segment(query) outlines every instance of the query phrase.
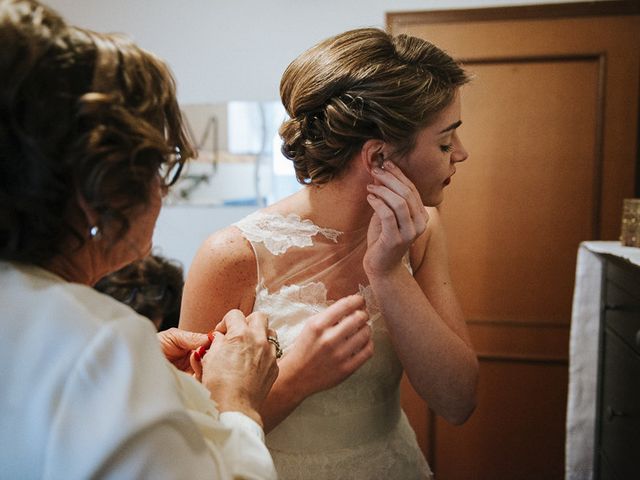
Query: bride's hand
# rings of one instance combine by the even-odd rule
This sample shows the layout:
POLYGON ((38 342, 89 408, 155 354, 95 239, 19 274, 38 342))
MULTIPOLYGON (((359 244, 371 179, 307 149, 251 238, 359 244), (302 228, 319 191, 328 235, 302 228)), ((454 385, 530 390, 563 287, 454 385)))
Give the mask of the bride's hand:
POLYGON ((336 386, 348 377, 367 361, 373 354, 373 346, 371 330, 368 324, 368 315, 364 310, 364 299, 359 295, 353 295, 339 300, 323 311, 310 318, 289 351, 287 351, 281 361, 281 371, 289 371, 298 394, 302 399, 316 392, 336 386))
POLYGON ((401 265, 403 257, 413 242, 425 231, 428 220, 428 216, 416 187, 402 172, 396 165, 388 161, 384 163, 384 170, 377 168, 373 170, 375 182, 367 186, 369 193, 366 199, 374 210, 369 226, 367 237, 367 251, 363 260, 363 265, 368 277, 384 275, 401 265))

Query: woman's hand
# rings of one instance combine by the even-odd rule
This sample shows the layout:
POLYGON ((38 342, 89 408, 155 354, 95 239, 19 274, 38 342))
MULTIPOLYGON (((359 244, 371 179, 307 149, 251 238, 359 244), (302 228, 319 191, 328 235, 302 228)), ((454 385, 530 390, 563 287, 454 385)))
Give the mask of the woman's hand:
POLYGON ((277 377, 279 369, 276 362, 274 345, 267 340, 268 322, 266 315, 256 312, 245 318, 240 310, 231 310, 223 319, 216 329, 210 348, 201 358, 202 368, 202 383, 211 391, 211 396, 217 403, 220 411, 241 411, 263 425, 258 411, 277 377))
POLYGON ((170 329, 157 333, 157 337, 164 355, 175 367, 187 373, 193 374, 192 361, 194 350, 201 348, 208 348, 210 344, 210 340, 206 334, 191 332, 175 328, 170 329))
POLYGON ((291 388, 295 389, 298 397, 302 399, 312 394, 338 385, 367 361, 373 354, 373 343, 363 297, 359 295, 353 295, 341 299, 309 319, 291 349, 287 351, 281 362, 284 371, 286 365, 291 388))
POLYGON ((372 170, 375 180, 373 184, 368 185, 368 192, 367 201, 375 211, 368 228, 367 251, 363 260, 363 265, 368 277, 384 275, 402 265, 402 259, 413 242, 425 231, 428 220, 428 216, 416 187, 393 162, 385 161, 384 170, 376 167, 372 170))

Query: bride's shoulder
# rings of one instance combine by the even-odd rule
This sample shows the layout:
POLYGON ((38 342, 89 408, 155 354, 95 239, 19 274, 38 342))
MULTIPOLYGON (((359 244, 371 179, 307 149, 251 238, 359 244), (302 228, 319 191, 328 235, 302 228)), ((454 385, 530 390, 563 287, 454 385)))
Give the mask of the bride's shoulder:
MULTIPOLYGON (((191 303, 194 309, 204 311, 208 309, 222 314, 232 308, 240 308, 246 314, 251 311, 257 276, 257 269, 254 254, 250 244, 242 235, 236 227, 230 226, 210 235, 201 245, 189 269, 186 282, 183 303, 187 304, 191 303)), ((186 318, 189 311, 183 307, 186 318)), ((193 317, 197 316, 194 312, 193 317)))
POLYGON ((239 227, 233 224, 210 235, 204 242, 200 248, 197 256, 202 256, 214 261, 235 264, 242 264, 246 262, 254 263, 254 255, 250 243, 245 237, 239 227))

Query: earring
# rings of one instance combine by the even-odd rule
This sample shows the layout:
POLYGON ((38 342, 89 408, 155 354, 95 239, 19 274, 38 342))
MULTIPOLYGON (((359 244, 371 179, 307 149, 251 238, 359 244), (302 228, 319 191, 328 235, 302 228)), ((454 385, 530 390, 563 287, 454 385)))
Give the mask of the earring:
POLYGON ((99 239, 101 235, 101 231, 99 227, 96 225, 94 225, 90 227, 89 233, 89 237, 91 240, 95 240, 99 239))

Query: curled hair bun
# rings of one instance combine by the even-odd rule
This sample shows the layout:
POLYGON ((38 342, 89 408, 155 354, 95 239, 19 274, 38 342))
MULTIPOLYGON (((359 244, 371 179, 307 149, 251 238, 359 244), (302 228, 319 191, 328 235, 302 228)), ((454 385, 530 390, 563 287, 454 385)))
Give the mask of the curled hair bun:
POLYGON ((367 140, 379 139, 389 143, 397 154, 402 155, 412 148, 418 131, 428 125, 435 115, 451 103, 458 88, 469 80, 461 66, 439 48, 424 40, 406 35, 393 36, 379 29, 365 28, 348 31, 323 41, 302 54, 289 65, 283 75, 280 86, 281 99, 290 119, 284 122, 280 129, 283 155, 293 161, 298 181, 305 184, 323 184, 341 173, 367 140))
POLYGON ((363 144, 354 137, 354 131, 358 128, 364 131, 362 109, 355 109, 340 97, 329 98, 321 110, 306 113, 284 122, 280 130, 280 134, 283 141, 282 153, 289 159, 293 161, 297 179, 303 183, 310 183, 319 184, 328 182, 341 170, 346 160, 350 159, 363 144))
POLYGON ((279 130, 279 133, 283 141, 281 149, 283 155, 287 158, 293 161, 297 178, 308 178, 308 172, 305 167, 304 162, 300 161, 296 162, 296 159, 300 160, 305 158, 305 148, 306 128, 302 125, 307 121, 303 118, 294 118, 284 121, 279 130))

